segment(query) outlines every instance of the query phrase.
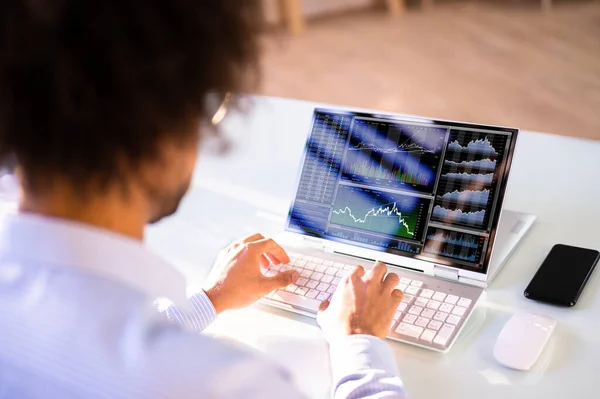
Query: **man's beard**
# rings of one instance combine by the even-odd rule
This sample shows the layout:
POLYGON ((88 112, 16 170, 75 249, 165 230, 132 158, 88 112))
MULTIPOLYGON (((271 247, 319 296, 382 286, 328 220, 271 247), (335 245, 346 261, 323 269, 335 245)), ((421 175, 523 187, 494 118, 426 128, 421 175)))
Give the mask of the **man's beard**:
POLYGON ((188 180, 180 186, 178 190, 173 193, 167 193, 153 187, 147 187, 147 192, 153 202, 157 204, 156 208, 157 212, 150 217, 149 223, 155 223, 166 217, 173 215, 177 210, 190 185, 190 181, 188 180))

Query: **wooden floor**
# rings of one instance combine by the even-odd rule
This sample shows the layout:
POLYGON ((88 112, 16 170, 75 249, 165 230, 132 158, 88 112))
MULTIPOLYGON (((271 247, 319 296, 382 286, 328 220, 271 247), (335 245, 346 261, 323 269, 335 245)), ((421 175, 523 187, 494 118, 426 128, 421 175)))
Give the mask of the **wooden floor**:
POLYGON ((600 1, 559 2, 552 13, 545 15, 529 1, 491 2, 481 1, 444 3, 427 12, 412 8, 402 17, 392 17, 382 12, 372 11, 328 17, 310 22, 305 34, 293 38, 280 31, 269 33, 266 38, 262 90, 263 94, 458 120, 515 126, 524 129, 574 136, 600 139, 600 1))

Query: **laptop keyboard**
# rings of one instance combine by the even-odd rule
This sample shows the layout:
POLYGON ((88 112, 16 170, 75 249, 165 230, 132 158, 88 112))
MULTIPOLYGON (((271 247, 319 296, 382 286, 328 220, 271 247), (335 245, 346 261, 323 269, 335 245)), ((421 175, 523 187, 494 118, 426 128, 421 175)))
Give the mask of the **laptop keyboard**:
MULTIPOLYGON (((441 349, 448 347, 473 308, 476 301, 483 290, 449 281, 441 280, 425 275, 394 270, 401 278, 397 288, 404 292, 404 297, 394 316, 390 329, 389 338, 400 340, 441 349)), ((351 272, 353 265, 302 254, 287 252, 291 260, 289 264, 281 265, 271 265, 263 272, 269 277, 281 271, 296 269, 300 274, 300 278, 294 283, 282 289, 271 292, 265 297, 270 300, 290 305, 310 314, 316 314, 322 301, 330 299, 342 278, 351 272)))

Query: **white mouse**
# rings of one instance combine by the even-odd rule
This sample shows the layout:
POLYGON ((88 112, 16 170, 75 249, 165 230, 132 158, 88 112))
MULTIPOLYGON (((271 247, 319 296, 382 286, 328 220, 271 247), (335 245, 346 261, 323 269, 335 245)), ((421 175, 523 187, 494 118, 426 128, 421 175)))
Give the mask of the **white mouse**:
POLYGON ((494 356, 501 364, 514 369, 526 371, 531 368, 538 358, 549 339, 556 325, 556 320, 547 317, 529 313, 521 312, 513 315, 504 326, 498 337, 493 352, 494 356))

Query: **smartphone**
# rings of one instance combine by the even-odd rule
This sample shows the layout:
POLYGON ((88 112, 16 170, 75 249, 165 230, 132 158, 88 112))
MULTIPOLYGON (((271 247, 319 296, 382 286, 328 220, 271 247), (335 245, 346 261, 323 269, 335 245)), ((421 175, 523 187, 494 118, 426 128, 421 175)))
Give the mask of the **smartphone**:
POLYGON ((559 244, 553 247, 524 292, 525 297, 532 299, 559 305, 572 307, 576 304, 600 258, 600 251, 559 244))

